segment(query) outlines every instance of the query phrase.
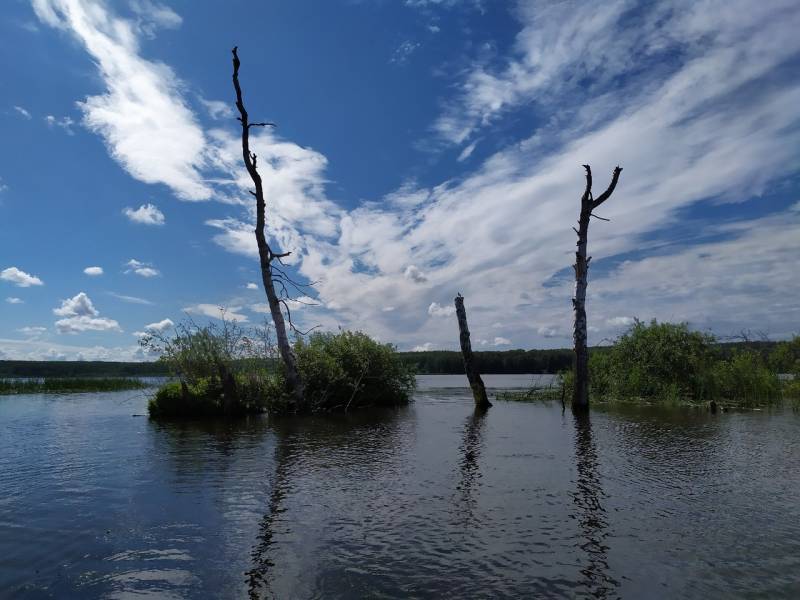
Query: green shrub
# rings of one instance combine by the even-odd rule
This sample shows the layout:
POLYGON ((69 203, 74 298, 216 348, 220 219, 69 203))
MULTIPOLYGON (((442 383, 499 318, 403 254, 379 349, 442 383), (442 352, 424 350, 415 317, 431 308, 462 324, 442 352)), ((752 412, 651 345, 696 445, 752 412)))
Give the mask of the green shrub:
POLYGON ((380 344, 361 332, 344 331, 336 334, 330 333, 312 334, 307 341, 299 340, 295 345, 299 371, 306 387, 305 394, 310 412, 349 410, 362 406, 393 406, 407 403, 415 385, 414 369, 400 360, 394 348, 388 344, 380 344))
POLYGON ((147 405, 150 416, 160 418, 195 418, 215 416, 237 416, 262 413, 267 409, 269 399, 279 393, 276 375, 265 372, 254 372, 247 374, 237 374, 233 379, 233 385, 223 385, 218 378, 201 378, 191 385, 180 381, 169 382, 158 389, 147 405))
POLYGON ((673 400, 686 399, 700 401, 712 396, 714 389, 713 367, 715 358, 713 349, 714 339, 711 335, 689 330, 687 324, 658 323, 654 320, 648 324, 638 321, 624 334, 620 337, 608 351, 593 352, 590 357, 590 389, 593 395, 624 399, 639 398, 655 400, 673 400))
POLYGON ((736 352, 727 360, 718 361, 714 366, 714 390, 716 398, 732 401, 743 406, 753 406, 780 399, 781 386, 777 374, 769 369, 759 353, 745 350, 736 352))
POLYGON ((796 335, 790 340, 778 343, 770 354, 768 360, 770 368, 777 373, 800 375, 800 336, 796 335))

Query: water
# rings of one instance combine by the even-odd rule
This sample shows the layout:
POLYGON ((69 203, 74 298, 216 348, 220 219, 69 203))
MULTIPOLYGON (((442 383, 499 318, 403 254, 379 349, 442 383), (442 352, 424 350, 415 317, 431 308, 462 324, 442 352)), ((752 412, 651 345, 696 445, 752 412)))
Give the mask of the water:
MULTIPOLYGON (((710 415, 696 411, 637 408, 592 411, 590 420, 577 421, 557 404, 496 403, 484 417, 475 416, 462 377, 422 376, 415 403, 405 409, 320 418, 162 425, 132 415, 145 413, 146 395, 139 391, 84 395, 0 397, 0 598, 250 598, 498 598, 507 597, 798 598, 800 591, 800 415, 787 411, 710 415)), ((488 386, 526 387, 531 376, 486 377, 488 386)))

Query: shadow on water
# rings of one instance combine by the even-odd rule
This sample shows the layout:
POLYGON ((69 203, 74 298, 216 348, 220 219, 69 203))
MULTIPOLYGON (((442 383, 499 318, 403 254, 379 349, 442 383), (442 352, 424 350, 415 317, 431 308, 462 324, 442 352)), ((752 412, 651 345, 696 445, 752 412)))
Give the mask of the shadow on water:
POLYGON ((571 493, 580 530, 580 541, 578 545, 585 555, 586 565, 580 570, 583 577, 581 584, 594 598, 609 598, 620 585, 610 574, 608 562, 608 547, 605 542, 609 535, 607 514, 602 502, 606 497, 598 472, 598 457, 593 435, 589 412, 574 414, 575 434, 575 448, 577 475, 575 492, 571 493))
POLYGON ((459 514, 464 514, 466 525, 474 521, 477 502, 475 496, 480 484, 481 473, 479 466, 480 453, 483 445, 483 434, 487 412, 487 408, 475 408, 474 412, 467 417, 465 424, 462 443, 460 447, 460 481, 456 489, 460 491, 460 499, 463 506, 459 514))

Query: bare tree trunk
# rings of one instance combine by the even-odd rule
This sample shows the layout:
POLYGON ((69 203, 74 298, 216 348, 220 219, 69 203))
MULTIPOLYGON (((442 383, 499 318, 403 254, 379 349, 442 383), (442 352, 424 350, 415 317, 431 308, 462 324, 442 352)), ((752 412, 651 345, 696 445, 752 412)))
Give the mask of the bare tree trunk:
POLYGON ((233 82, 236 93, 236 106, 239 112, 242 129, 242 152, 245 165, 255 187, 255 192, 251 191, 256 200, 256 224, 255 233, 259 255, 262 279, 276 332, 277 343, 281 357, 285 367, 287 383, 296 405, 295 410, 301 410, 304 405, 304 386, 297 367, 297 362, 287 335, 285 320, 281 308, 281 300, 278 296, 274 287, 272 261, 289 255, 290 253, 274 253, 266 240, 265 229, 265 203, 262 180, 257 168, 257 156, 249 149, 249 131, 251 127, 271 126, 271 123, 250 123, 243 102, 238 76, 240 64, 236 47, 233 48, 233 82))
POLYGON ((611 182, 607 190, 595 200, 592 195, 592 177, 590 165, 583 165, 586 172, 586 188, 581 200, 581 210, 578 223, 580 228, 574 230, 578 236, 576 256, 576 262, 574 266, 575 276, 575 295, 573 299, 574 319, 574 364, 575 374, 572 405, 573 410, 579 411, 588 409, 589 402, 588 395, 589 380, 588 367, 588 347, 587 320, 585 306, 589 262, 592 258, 587 256, 588 229, 590 217, 595 215, 591 212, 610 197, 616 186, 622 169, 618 166, 614 169, 611 182))
POLYGON ((474 363, 474 359, 471 347, 470 336, 464 304, 464 297, 459 293, 455 299, 455 305, 458 322, 460 337, 460 343, 466 374, 471 387, 475 403, 476 409, 485 409, 491 406, 487 396, 484 384, 480 375, 474 363))

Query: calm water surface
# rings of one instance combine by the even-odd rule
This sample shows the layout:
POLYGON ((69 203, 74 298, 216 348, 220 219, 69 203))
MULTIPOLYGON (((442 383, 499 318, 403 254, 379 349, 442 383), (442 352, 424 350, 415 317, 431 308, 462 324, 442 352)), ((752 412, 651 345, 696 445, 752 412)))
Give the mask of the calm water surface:
MULTIPOLYGON (((559 405, 498 402, 484 417, 473 415, 465 378, 452 376, 421 376, 415 403, 404 409, 324 418, 158 425, 144 417, 147 395, 139 391, 84 395, 0 397, 0 597, 23 598, 390 598, 615 597, 634 598, 800 598, 800 415, 787 411, 710 415, 694 411, 635 408, 593 411, 589 420, 577 421, 559 405)), ((488 376, 489 387, 526 387, 533 376, 488 376)))

